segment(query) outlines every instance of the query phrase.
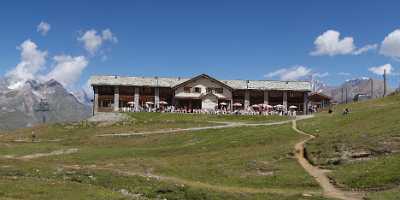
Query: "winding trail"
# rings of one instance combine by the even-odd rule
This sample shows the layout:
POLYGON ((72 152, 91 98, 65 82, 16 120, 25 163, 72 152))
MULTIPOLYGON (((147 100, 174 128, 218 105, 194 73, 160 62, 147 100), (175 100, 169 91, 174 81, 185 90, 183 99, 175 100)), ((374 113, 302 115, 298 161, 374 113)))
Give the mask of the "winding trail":
MULTIPOLYGON (((247 193, 252 194, 267 193, 271 193, 283 195, 294 195, 304 193, 315 195, 321 195, 320 190, 307 190, 299 192, 299 189, 283 188, 254 188, 248 187, 230 186, 220 185, 198 181, 185 179, 183 178, 168 176, 160 175, 156 175, 148 172, 146 173, 117 169, 115 167, 109 168, 111 167, 87 166, 79 166, 80 169, 106 170, 116 173, 123 176, 135 176, 154 179, 160 181, 164 181, 171 182, 183 186, 189 186, 199 188, 209 189, 211 190, 232 193, 247 193)), ((70 166, 64 166, 66 169, 70 168, 70 166)))
POLYGON ((330 181, 326 174, 326 171, 310 164, 308 160, 304 156, 304 144, 309 141, 316 137, 310 134, 309 134, 297 129, 297 120, 292 120, 292 129, 298 133, 303 135, 308 136, 308 138, 300 142, 295 145, 295 156, 299 163, 305 170, 309 174, 314 177, 321 187, 322 187, 324 196, 331 198, 335 198, 345 200, 362 200, 363 195, 358 193, 352 192, 344 191, 334 186, 330 181))
POLYGON ((71 149, 58 150, 47 153, 38 153, 32 154, 16 157, 12 155, 7 155, 2 157, 2 158, 13 159, 27 160, 34 159, 42 157, 56 156, 61 155, 72 154, 78 152, 78 149, 76 148, 69 148, 71 149))

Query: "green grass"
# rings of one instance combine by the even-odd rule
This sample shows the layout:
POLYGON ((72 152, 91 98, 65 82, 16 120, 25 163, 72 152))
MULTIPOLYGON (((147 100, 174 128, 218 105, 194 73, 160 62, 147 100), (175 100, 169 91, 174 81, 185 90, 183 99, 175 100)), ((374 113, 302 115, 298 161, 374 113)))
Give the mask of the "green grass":
MULTIPOLYGON (((305 120, 298 123, 300 129, 317 136, 317 138, 307 143, 306 148, 308 157, 313 163, 333 170, 331 176, 338 184, 348 188, 367 189, 386 189, 395 188, 400 185, 400 155, 396 152, 400 152, 400 96, 396 95, 379 99, 345 105, 336 106, 334 114, 323 113, 319 114, 313 119, 305 120), (368 152, 372 155, 363 159, 356 159, 350 155, 360 152, 368 152), (345 107, 349 107, 351 111, 350 115, 344 116, 340 113, 345 107)), ((371 191, 371 199, 376 199, 376 195, 371 191)), ((391 199, 389 191, 387 199, 391 199)))
POLYGON ((382 191, 371 193, 367 194, 366 200, 399 200, 400 188, 396 188, 394 189, 393 189, 382 191))
POLYGON ((250 116, 244 115, 216 115, 196 114, 162 113, 128 113, 129 116, 137 120, 142 121, 158 121, 169 122, 167 121, 174 122, 180 122, 184 121, 188 122, 192 121, 196 122, 215 121, 226 122, 224 121, 233 122, 241 122, 258 123, 262 122, 263 123, 277 121, 286 120, 289 118, 282 116, 275 115, 273 116, 268 116, 254 115, 250 116))
POLYGON ((34 128, 40 142, 32 143, 28 141, 32 129, 23 129, 0 137, 0 197, 7 199, 61 199, 127 199, 118 192, 123 188, 131 193, 140 193, 144 199, 245 199, 278 199, 291 200, 304 199, 302 192, 310 193, 314 195, 305 199, 322 200, 320 188, 312 177, 308 176, 293 157, 293 145, 304 137, 297 134, 288 125, 234 128, 165 134, 125 137, 97 137, 98 134, 111 133, 146 131, 175 128, 215 125, 211 121, 225 121, 251 123, 262 123, 288 119, 284 117, 244 116, 219 116, 180 114, 132 113, 129 121, 105 127, 85 122, 65 125, 57 124, 34 128), (74 154, 44 157, 30 160, 7 159, 1 156, 8 155, 19 156, 36 153, 47 153, 57 149, 79 148, 78 152, 74 154), (163 177, 159 180, 145 177, 148 173, 163 177), (15 142, 16 139, 24 139, 28 142, 15 142))

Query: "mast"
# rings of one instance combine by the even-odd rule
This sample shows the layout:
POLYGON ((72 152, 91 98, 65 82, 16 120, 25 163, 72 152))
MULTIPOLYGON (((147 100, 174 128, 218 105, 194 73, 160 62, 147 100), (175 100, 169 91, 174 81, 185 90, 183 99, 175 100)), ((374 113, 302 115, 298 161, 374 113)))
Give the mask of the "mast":
POLYGON ((386 80, 386 69, 384 69, 383 80, 384 78, 384 86, 383 97, 385 97, 387 92, 387 87, 386 83, 387 85, 386 80))

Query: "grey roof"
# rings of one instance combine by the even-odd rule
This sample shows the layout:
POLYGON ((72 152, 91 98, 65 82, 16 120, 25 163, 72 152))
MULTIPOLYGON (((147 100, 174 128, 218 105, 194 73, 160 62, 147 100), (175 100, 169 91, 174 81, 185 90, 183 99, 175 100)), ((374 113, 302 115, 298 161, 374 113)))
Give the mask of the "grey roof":
MULTIPOLYGON (((113 76, 90 76, 90 85, 109 85, 132 86, 138 86, 169 87, 173 87, 190 79, 188 78, 177 78, 155 77, 135 77, 113 76)), ((311 83, 307 81, 286 81, 264 80, 219 80, 223 83, 229 86, 234 89, 248 89, 271 90, 280 90, 303 91, 311 91, 311 83)))
POLYGON ((190 79, 186 78, 172 78, 158 77, 160 78, 152 77, 135 77, 113 76, 91 76, 90 79, 90 84, 93 85, 113 85, 134 86, 148 86, 169 87, 174 87, 174 86, 190 79))

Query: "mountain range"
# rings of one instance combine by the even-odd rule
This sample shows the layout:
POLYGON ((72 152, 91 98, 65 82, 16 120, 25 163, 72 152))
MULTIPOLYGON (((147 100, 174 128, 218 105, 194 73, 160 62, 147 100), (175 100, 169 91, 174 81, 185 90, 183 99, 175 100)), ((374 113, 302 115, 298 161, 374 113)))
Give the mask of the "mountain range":
MULTIPOLYGON (((13 90, 9 89, 7 80, 0 78, 0 132, 7 130, 32 126, 43 123, 44 119, 47 123, 79 121, 88 118, 92 113, 90 96, 83 90, 78 90, 71 92, 64 88, 63 85, 55 80, 50 80, 46 82, 41 82, 33 80, 26 81, 22 88, 13 90), (48 103, 48 111, 44 112, 40 111, 40 102, 48 103)), ((313 80, 313 91, 323 93, 331 97, 335 101, 339 103, 346 102, 346 89, 347 91, 347 102, 353 101, 354 96, 358 94, 371 95, 371 81, 373 84, 373 98, 383 97, 384 84, 383 80, 372 79, 368 78, 358 78, 356 79, 348 80, 336 87, 328 85, 321 81, 317 80, 313 80)), ((387 94, 394 91, 390 88, 387 88, 387 94)))
MULTIPOLYGON (((372 98, 382 97, 384 93, 384 82, 383 80, 367 78, 367 77, 358 78, 345 81, 344 83, 336 87, 327 85, 320 81, 313 81, 313 88, 315 92, 320 92, 327 95, 331 97, 333 101, 340 103, 348 102, 352 102, 354 98, 357 94, 361 94, 371 96, 372 94, 372 98), (347 99, 346 96, 346 90, 347 92, 347 99)), ((387 85, 387 90, 386 95, 394 91, 394 90, 387 85)))
POLYGON ((55 80, 50 80, 46 82, 40 82, 33 80, 26 81, 22 88, 11 90, 7 88, 8 85, 6 79, 0 79, 0 132, 12 129, 19 128, 28 127, 42 123, 46 120, 46 123, 67 122, 79 121, 88 118, 91 114, 91 107, 88 102, 90 102, 88 95, 83 95, 80 100, 63 87, 64 86, 55 80), (40 107, 41 101, 45 105, 47 111, 40 111, 40 107))

